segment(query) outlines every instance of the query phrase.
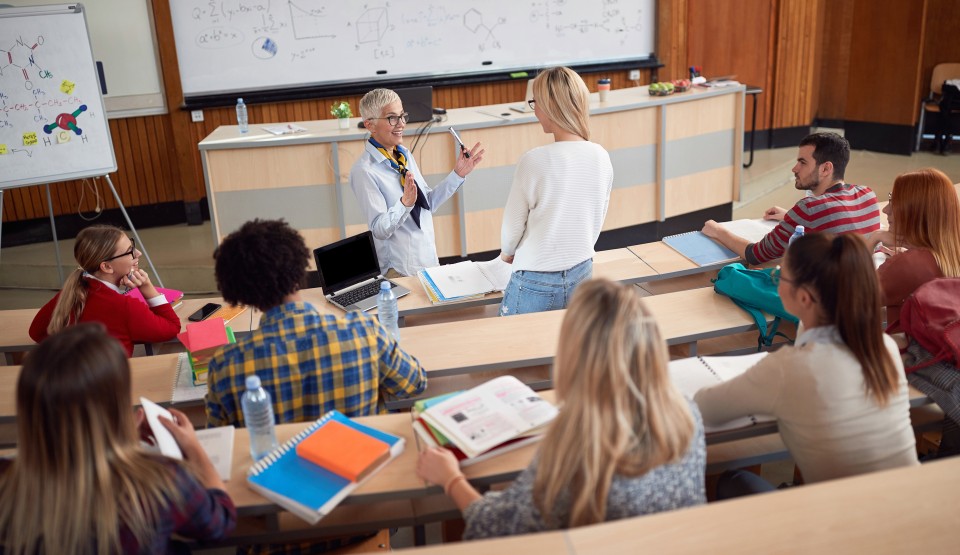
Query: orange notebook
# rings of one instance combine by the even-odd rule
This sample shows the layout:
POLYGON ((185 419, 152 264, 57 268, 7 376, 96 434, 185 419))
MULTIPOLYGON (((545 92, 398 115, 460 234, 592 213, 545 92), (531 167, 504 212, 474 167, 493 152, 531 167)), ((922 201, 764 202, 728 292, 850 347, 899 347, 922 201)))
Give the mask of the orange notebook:
POLYGON ((296 452, 298 456, 354 482, 359 482, 390 458, 390 445, 347 425, 330 420, 296 445, 296 452))

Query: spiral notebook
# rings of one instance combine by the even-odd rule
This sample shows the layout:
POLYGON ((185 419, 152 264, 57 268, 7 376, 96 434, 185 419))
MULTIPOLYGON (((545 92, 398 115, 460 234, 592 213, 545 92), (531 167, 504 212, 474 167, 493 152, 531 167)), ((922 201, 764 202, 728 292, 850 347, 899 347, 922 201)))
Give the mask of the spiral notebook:
MULTIPOLYGON (((762 352, 754 354, 739 356, 719 356, 695 357, 670 361, 668 368, 673 384, 686 396, 692 398, 701 389, 719 384, 730 380, 742 374, 747 370, 758 363, 768 353, 762 352)), ((743 428, 776 420, 772 417, 763 415, 749 415, 728 422, 716 427, 705 426, 706 433, 721 431, 725 431, 743 428)))
POLYGON ((691 261, 701 267, 717 264, 734 262, 740 260, 740 256, 716 241, 708 237, 698 230, 665 237, 661 241, 666 244, 691 261))
POLYGON ((358 423, 337 411, 331 411, 252 466, 248 472, 247 481, 252 489, 311 524, 315 524, 360 485, 402 453, 405 445, 404 439, 358 423), (295 449, 298 444, 331 419, 386 443, 390 446, 390 453, 387 460, 360 482, 353 482, 298 456, 295 449))
POLYGON ((194 385, 193 372, 191 365, 188 359, 188 353, 180 353, 178 358, 177 367, 173 383, 170 402, 173 403, 182 403, 190 401, 196 401, 204 399, 208 390, 206 383, 199 385, 194 385))

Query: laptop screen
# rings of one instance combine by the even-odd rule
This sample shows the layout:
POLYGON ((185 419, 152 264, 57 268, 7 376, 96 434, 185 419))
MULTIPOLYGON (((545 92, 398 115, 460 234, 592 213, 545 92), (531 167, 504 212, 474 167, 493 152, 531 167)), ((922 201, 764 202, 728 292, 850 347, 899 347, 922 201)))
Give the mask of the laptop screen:
POLYGON ((320 284, 325 294, 330 294, 365 280, 376 277, 380 274, 379 265, 371 232, 368 231, 316 249, 314 253, 320 284))
POLYGON ((400 98, 404 111, 408 112, 409 116, 408 122, 413 123, 430 121, 433 117, 432 92, 432 86, 425 86, 421 87, 415 87, 398 89, 394 89, 400 98))

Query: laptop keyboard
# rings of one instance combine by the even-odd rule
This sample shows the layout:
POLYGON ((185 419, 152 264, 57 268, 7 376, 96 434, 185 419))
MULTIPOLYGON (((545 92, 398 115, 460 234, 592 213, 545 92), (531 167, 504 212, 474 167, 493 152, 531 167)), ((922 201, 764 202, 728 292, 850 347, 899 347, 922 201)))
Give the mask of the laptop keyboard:
POLYGON ((378 294, 380 290, 381 284, 385 279, 382 278, 365 285, 338 295, 332 296, 331 300, 345 307, 374 296, 378 294))

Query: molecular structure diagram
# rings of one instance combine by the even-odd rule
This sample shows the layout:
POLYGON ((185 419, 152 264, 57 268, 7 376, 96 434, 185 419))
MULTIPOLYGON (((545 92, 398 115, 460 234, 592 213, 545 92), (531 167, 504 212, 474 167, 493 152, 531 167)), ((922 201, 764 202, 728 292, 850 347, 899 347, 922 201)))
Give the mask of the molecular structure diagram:
POLYGON ((78 109, 71 113, 60 113, 55 119, 55 123, 48 124, 43 127, 44 132, 47 134, 51 134, 53 130, 59 127, 64 130, 72 130, 78 135, 82 135, 82 130, 76 126, 77 116, 88 109, 85 104, 78 107, 78 109))
POLYGON ((35 50, 44 43, 44 37, 39 35, 32 45, 20 38, 9 48, 0 48, 0 76, 14 72, 21 72, 25 81, 25 89, 33 89, 33 84, 28 69, 36 67, 39 78, 53 78, 52 73, 41 68, 37 63, 35 57, 35 50))
POLYGON ((481 43, 478 47, 481 52, 487 48, 500 48, 500 43, 494 34, 494 31, 497 26, 506 22, 505 18, 498 18, 497 22, 491 27, 485 23, 483 14, 475 8, 471 8, 463 15, 463 25, 472 33, 480 37, 481 43))

